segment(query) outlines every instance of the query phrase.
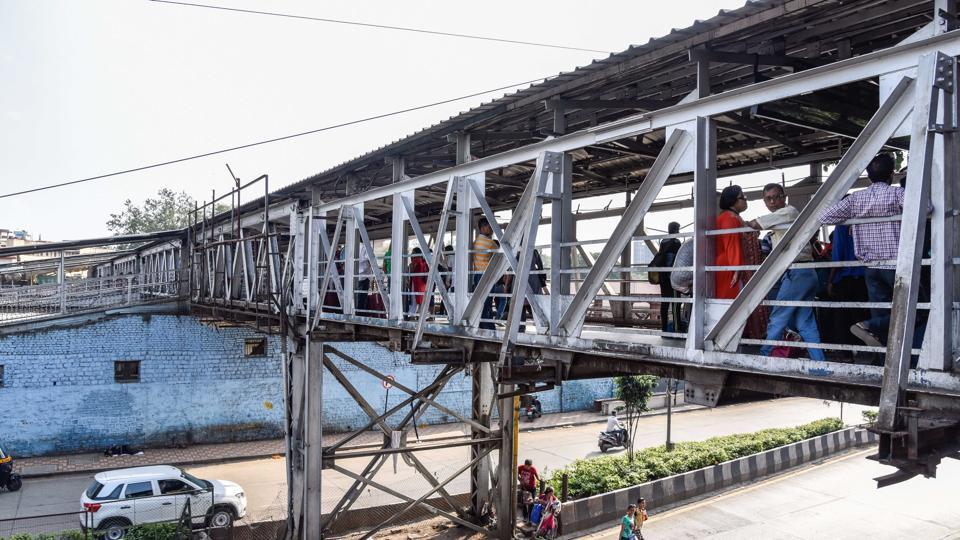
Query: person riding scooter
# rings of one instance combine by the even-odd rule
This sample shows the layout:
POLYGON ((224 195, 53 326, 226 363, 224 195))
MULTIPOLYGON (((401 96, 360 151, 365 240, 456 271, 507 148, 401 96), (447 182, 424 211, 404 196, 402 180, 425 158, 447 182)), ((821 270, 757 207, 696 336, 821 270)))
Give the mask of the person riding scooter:
POLYGON ((627 436, 627 430, 619 420, 613 412, 607 419, 606 433, 611 433, 618 434, 625 443, 627 436))
POLYGON ((604 452, 615 446, 626 447, 627 443, 628 435, 627 431, 613 413, 608 417, 606 430, 600 433, 598 444, 601 451, 604 452))

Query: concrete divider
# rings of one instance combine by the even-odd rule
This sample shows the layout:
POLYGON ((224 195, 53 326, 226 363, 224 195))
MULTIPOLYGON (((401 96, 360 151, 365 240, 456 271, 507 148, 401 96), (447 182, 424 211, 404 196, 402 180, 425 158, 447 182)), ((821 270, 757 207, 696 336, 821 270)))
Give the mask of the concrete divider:
POLYGON ((567 535, 588 530, 602 524, 615 525, 630 502, 635 502, 642 497, 646 499, 648 506, 657 507, 678 502, 746 481, 755 479, 815 460, 839 451, 876 442, 878 436, 861 428, 853 427, 816 437, 723 463, 652 481, 627 488, 565 503, 562 509, 562 533, 567 535))

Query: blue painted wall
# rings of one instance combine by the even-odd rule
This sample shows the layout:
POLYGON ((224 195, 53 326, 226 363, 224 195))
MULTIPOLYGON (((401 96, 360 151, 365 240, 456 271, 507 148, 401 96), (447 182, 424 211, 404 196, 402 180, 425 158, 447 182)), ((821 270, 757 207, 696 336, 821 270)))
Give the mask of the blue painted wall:
POLYGON ((126 316, 70 328, 34 332, 0 338, 0 362, 4 367, 4 384, 0 391, 0 408, 3 412, 1 441, 13 454, 22 456, 103 450, 113 444, 152 446, 259 439, 283 436, 282 388, 279 337, 269 337, 267 356, 244 357, 244 338, 261 336, 246 328, 208 326, 189 316, 148 316, 126 316), (114 383, 115 360, 140 360, 140 383, 114 383))
MULTIPOLYGON (((429 385, 441 370, 442 366, 414 366, 410 364, 408 355, 389 350, 374 343, 337 343, 331 344, 352 358, 363 359, 365 364, 382 373, 394 375, 399 383, 409 388, 418 389, 429 385)), ((591 409, 596 398, 612 397, 613 389, 612 378, 564 382, 562 387, 537 394, 546 413, 591 409)), ((324 378, 324 428, 331 431, 344 431, 363 427, 369 419, 338 382, 326 372, 324 378)), ((334 358, 334 362, 344 373, 348 379, 373 406, 378 411, 382 412, 402 402, 409 395, 397 389, 391 389, 388 395, 380 380, 342 360, 334 358)), ((441 404, 463 415, 468 415, 470 410, 471 388, 471 378, 461 373, 454 376, 445 387, 437 400, 441 404)), ((452 417, 430 406, 421 420, 422 425, 456 421, 452 417)), ((406 411, 399 411, 390 420, 399 421, 406 411)))
MULTIPOLYGON (((9 451, 20 456, 100 451, 112 445, 159 446, 249 440, 283 436, 282 385, 280 337, 269 336, 267 356, 244 357, 244 339, 264 336, 244 327, 219 327, 202 323, 194 317, 166 315, 140 316, 133 315, 67 328, 0 337, 0 365, 4 366, 3 386, 0 390, 0 440, 9 451), (114 383, 114 362, 118 360, 140 360, 140 383, 114 383)), ((418 390, 432 382, 440 366, 412 366, 406 354, 394 353, 374 343, 336 343, 336 347, 378 371, 394 375, 401 384, 418 390)), ((611 379, 566 382, 562 388, 539 394, 546 413, 591 408, 595 398, 612 396, 611 379)), ((365 424, 369 419, 331 374, 324 374, 324 422, 327 432, 352 430, 365 424)), ((355 387, 381 412, 387 397, 391 408, 407 396, 396 388, 387 394, 379 380, 338 359, 333 359, 355 387)), ((458 373, 439 395, 438 402, 461 414, 470 414, 470 378, 458 373)), ((452 416, 430 407, 419 423, 430 424, 455 421, 452 416)))

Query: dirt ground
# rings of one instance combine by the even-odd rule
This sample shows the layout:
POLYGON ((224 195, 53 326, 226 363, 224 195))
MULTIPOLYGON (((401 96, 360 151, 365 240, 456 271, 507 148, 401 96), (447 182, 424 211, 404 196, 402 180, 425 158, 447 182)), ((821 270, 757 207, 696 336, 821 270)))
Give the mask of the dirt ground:
MULTIPOLYGON (((377 538, 382 538, 394 540, 479 540, 486 537, 483 535, 452 523, 448 520, 441 517, 403 525, 389 527, 377 533, 377 538)), ((342 537, 347 540, 355 540, 361 537, 363 533, 357 533, 342 537)))

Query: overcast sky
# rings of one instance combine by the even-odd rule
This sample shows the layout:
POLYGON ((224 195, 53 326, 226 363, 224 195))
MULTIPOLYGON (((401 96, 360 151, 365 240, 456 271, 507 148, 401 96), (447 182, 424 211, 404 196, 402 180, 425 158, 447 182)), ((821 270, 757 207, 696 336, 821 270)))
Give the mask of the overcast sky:
MULTIPOLYGON (((600 54, 355 27, 133 0, 58 1, 36 0, 0 0, 0 194, 121 170, 320 127, 550 75, 588 63, 600 54)), ((223 192, 232 184, 224 164, 245 180, 267 172, 274 188, 294 182, 501 95, 503 91, 451 104, 329 132, 65 188, 0 199, 0 228, 25 229, 48 240, 62 240, 108 234, 104 222, 129 198, 138 202, 163 187, 184 190, 200 200, 209 199, 212 188, 223 192)), ((719 9, 740 7, 742 0, 686 0, 671 2, 487 1, 480 3, 439 2, 220 1, 220 5, 618 51, 716 14, 719 9)))

